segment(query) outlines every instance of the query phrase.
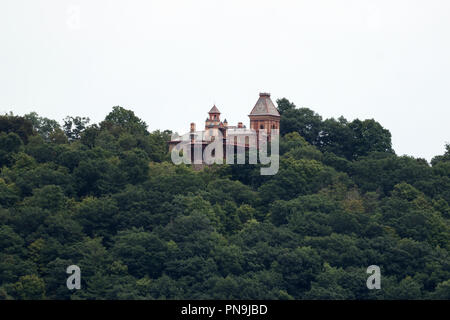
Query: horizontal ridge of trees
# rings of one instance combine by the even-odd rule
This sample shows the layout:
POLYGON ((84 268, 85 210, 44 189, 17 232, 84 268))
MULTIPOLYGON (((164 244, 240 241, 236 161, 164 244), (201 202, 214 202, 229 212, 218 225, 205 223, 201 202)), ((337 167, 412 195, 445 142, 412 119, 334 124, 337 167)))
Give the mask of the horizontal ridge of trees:
POLYGON ((259 165, 230 165, 212 166, 196 172, 189 166, 172 164, 167 150, 171 131, 149 131, 149 126, 131 111, 116 105, 100 124, 91 124, 88 117, 67 116, 62 124, 33 112, 22 117, 9 114, 0 117, 0 299, 450 299, 450 146, 430 162, 407 156, 397 156, 391 147, 391 133, 374 120, 325 119, 310 109, 297 107, 285 98, 277 101, 281 117, 280 168, 275 176, 260 176, 259 165), (73 263, 81 268, 81 290, 69 291, 66 286, 66 268, 73 263), (381 290, 368 290, 366 268, 371 265, 381 266, 381 290))

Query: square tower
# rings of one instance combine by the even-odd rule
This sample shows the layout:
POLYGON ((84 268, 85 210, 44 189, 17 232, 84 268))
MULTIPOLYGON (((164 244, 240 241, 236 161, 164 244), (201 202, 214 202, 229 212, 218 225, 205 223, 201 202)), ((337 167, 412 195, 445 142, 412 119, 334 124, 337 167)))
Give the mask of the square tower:
POLYGON ((267 130, 268 137, 270 138, 270 134, 272 129, 279 129, 280 125, 280 115, 277 109, 272 101, 270 97, 270 93, 260 93, 259 98, 256 103, 254 107, 249 115, 250 121, 250 128, 259 132, 259 130, 267 130))

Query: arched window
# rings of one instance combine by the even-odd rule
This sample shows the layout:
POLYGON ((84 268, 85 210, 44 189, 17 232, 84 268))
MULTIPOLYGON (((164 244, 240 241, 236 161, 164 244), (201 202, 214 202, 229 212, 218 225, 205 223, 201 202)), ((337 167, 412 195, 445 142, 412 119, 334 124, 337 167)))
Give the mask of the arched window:
POLYGON ((260 126, 260 129, 264 129, 264 125, 262 123, 260 126))

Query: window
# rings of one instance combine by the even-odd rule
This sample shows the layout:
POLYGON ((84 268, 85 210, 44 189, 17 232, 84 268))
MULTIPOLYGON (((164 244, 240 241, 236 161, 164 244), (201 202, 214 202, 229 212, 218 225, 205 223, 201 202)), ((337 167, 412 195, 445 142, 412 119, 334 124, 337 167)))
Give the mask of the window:
POLYGON ((264 125, 262 123, 260 126, 260 129, 264 129, 264 125))

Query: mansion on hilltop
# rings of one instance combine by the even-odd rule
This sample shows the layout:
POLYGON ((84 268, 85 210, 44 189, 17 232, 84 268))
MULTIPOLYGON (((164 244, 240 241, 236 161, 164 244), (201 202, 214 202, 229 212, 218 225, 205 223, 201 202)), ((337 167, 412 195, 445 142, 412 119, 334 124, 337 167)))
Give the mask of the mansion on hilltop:
MULTIPOLYGON (((230 143, 236 146, 238 142, 226 142, 227 134, 238 136, 239 134, 246 135, 252 130, 258 134, 260 130, 266 130, 269 140, 271 129, 279 129, 280 123, 280 114, 272 101, 269 93, 260 93, 259 98, 248 116, 250 119, 250 131, 242 122, 238 122, 237 126, 228 125, 227 119, 221 120, 221 113, 218 108, 214 105, 208 113, 208 117, 205 121, 205 129, 202 131, 196 131, 196 124, 191 122, 189 134, 169 142, 169 152, 183 139, 190 139, 191 149, 196 145, 201 144, 203 149, 218 137, 221 132, 224 143, 224 156, 226 143, 230 143)), ((247 140, 245 147, 249 146, 247 140)))

